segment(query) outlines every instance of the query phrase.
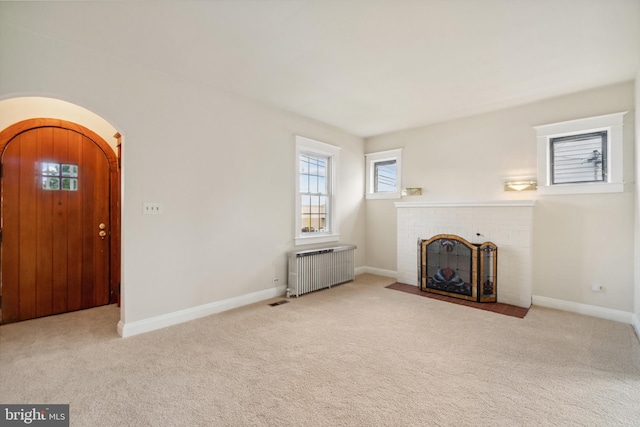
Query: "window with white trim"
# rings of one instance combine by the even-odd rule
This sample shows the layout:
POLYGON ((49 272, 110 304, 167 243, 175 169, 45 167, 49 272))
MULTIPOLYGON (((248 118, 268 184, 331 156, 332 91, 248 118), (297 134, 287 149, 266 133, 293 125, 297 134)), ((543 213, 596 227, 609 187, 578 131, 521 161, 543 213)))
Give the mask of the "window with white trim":
POLYGON ((335 216, 336 208, 336 182, 340 148, 332 145, 296 135, 296 226, 295 245, 330 242, 339 240, 338 222, 335 216))
POLYGON ((593 182, 606 182, 607 168, 607 152, 608 148, 607 139, 608 131, 600 131, 587 133, 550 138, 551 185, 593 182))
POLYGON ((366 170, 367 175, 366 180, 366 199, 395 199, 400 198, 401 184, 402 149, 396 149, 375 153, 365 154, 366 170))
POLYGON ((539 126, 535 127, 537 134, 538 162, 538 191, 541 195, 564 194, 579 194, 620 192, 624 191, 623 172, 623 121, 625 112, 600 116, 539 126))

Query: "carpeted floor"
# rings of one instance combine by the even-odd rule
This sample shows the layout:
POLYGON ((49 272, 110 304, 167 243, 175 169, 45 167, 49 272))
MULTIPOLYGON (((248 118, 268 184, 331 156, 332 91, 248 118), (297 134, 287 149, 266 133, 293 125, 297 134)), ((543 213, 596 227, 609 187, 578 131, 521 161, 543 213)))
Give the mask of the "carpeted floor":
POLYGON ((71 426, 636 426, 640 424, 640 344, 630 325, 532 306, 524 320, 384 288, 395 280, 371 275, 360 275, 356 281, 294 299, 284 305, 268 306, 279 298, 123 340, 115 332, 120 312, 112 306, 0 326, 0 403, 71 403, 71 426))

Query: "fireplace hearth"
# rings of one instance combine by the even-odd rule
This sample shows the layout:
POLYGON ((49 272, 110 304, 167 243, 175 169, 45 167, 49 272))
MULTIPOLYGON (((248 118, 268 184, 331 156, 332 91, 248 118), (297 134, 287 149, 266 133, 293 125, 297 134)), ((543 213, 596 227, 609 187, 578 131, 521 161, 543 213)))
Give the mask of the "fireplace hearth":
POLYGON ((418 252, 419 260, 418 277, 421 291, 429 292, 472 301, 483 302, 497 302, 497 246, 490 242, 479 244, 474 244, 457 235, 441 234, 426 240, 418 239, 418 252))

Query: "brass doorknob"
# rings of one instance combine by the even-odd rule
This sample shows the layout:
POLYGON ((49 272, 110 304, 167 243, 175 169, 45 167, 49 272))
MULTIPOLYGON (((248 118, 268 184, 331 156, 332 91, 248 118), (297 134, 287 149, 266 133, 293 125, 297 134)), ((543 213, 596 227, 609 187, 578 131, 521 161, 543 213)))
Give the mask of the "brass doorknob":
POLYGON ((99 229, 104 230, 106 227, 107 226, 103 223, 102 223, 100 224, 99 225, 99 229))
POLYGON ((99 232, 99 237, 100 235, 101 239, 104 239, 107 233, 103 230, 99 232))

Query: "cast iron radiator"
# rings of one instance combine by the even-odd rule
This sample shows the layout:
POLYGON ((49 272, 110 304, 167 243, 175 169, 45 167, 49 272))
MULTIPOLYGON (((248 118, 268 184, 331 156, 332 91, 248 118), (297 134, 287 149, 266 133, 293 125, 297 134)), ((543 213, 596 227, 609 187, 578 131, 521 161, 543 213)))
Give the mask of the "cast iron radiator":
POLYGON ((334 285, 353 280, 355 275, 354 258, 355 245, 343 245, 318 249, 288 252, 288 281, 287 296, 295 295, 297 297, 303 294, 330 287, 334 285))

